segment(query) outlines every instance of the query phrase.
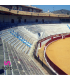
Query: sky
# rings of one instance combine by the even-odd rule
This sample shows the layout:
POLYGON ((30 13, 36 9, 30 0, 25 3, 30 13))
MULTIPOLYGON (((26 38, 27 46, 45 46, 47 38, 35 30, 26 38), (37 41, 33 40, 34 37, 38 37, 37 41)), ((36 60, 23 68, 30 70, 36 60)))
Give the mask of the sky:
POLYGON ((59 10, 63 9, 70 10, 70 5, 32 5, 32 6, 42 9, 44 11, 49 11, 47 10, 52 11, 59 10))
POLYGON ((48 11, 49 8, 49 11, 53 11, 63 9, 70 10, 70 0, 1 0, 0 5, 31 5, 41 9, 44 11, 48 11))

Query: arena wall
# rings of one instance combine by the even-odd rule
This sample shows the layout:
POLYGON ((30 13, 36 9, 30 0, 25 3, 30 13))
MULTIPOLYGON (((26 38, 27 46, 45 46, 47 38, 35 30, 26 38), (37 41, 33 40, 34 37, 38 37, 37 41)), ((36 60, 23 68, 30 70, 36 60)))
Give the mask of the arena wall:
POLYGON ((37 57, 38 49, 41 48, 42 45, 45 44, 44 51, 44 57, 46 61, 46 62, 51 70, 55 73, 61 75, 68 75, 63 71, 50 60, 46 53, 46 49, 49 44, 56 40, 67 37, 70 37, 70 34, 68 32, 67 34, 65 33, 63 34, 53 35, 54 37, 49 36, 49 37, 39 40, 37 45, 36 50, 35 56, 37 57))

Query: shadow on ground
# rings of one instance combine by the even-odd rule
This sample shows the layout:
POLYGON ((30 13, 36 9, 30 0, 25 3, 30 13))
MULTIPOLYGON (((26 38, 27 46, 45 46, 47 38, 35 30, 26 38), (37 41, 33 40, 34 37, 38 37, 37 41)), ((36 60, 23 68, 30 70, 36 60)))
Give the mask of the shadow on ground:
POLYGON ((4 69, 0 69, 0 75, 4 73, 4 69))

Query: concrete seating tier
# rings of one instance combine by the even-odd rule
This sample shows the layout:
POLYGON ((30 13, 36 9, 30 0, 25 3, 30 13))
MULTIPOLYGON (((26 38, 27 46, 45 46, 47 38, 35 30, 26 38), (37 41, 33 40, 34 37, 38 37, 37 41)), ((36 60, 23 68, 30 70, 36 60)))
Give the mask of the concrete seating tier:
POLYGON ((27 51, 24 46, 24 48, 25 50, 20 51, 19 48, 17 50, 16 48, 20 46, 22 44, 19 45, 15 48, 9 44, 11 44, 12 43, 8 44, 9 43, 5 42, 5 40, 3 40, 3 44, 5 49, 5 54, 4 52, 5 56, 5 60, 7 60, 11 62, 11 64, 12 70, 6 70, 6 75, 43 75, 42 71, 38 68, 38 67, 26 53, 28 52, 29 48, 29 47, 25 45, 27 49, 27 51), (22 51, 23 51, 23 52, 22 53, 22 51))

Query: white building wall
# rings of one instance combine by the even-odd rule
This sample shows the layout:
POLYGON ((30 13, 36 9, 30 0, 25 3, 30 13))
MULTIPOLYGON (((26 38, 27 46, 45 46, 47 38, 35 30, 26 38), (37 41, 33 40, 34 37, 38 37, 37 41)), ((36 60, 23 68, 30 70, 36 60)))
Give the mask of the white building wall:
POLYGON ((18 21, 17 16, 13 15, 10 15, 8 19, 9 21, 7 22, 11 23, 11 20, 14 19, 14 23, 17 23, 18 21))
MULTIPOLYGON (((51 22, 49 21, 55 22, 59 22, 59 18, 55 18, 47 17, 42 17, 30 16, 21 16, 22 18, 21 19, 21 23, 24 23, 24 19, 26 19, 26 22, 31 23, 37 23, 35 22, 37 18, 38 19, 38 23, 42 23, 42 19, 44 19, 44 22, 51 22)), ((6 23, 7 22, 11 23, 11 19, 14 19, 14 23, 18 23, 18 16, 14 15, 1 15, 0 13, 0 22, 3 22, 3 19, 6 23)))
POLYGON ((9 22, 9 16, 8 15, 4 15, 4 20, 5 22, 9 22))
POLYGON ((0 13, 0 22, 3 22, 4 15, 1 15, 0 13))
POLYGON ((42 17, 39 17, 38 20, 41 24, 42 22, 42 17))

